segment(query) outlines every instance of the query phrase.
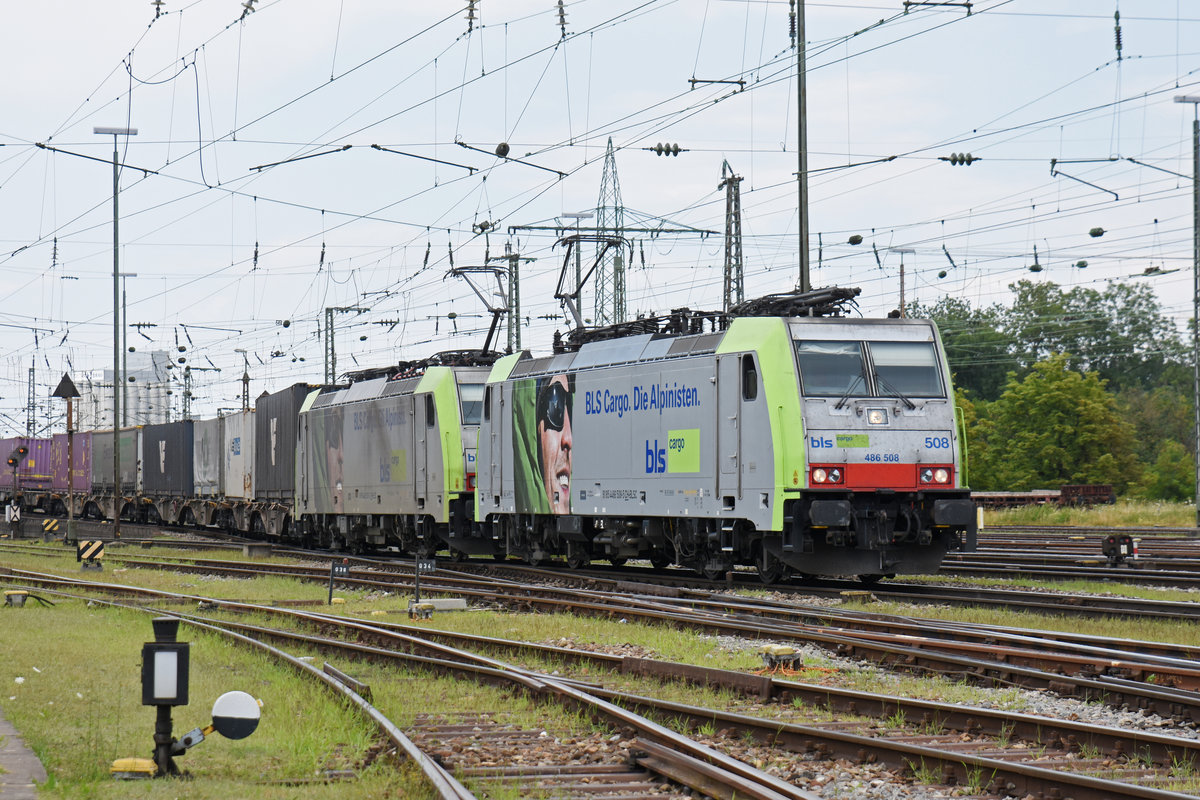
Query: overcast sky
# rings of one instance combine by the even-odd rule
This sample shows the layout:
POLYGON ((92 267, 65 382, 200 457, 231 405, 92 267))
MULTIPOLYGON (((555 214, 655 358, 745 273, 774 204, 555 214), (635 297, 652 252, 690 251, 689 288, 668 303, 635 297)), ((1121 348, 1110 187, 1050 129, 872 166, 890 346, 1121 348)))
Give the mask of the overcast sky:
MULTIPOLYGON (((796 64, 786 0, 587 0, 565 3, 565 27, 552 0, 479 0, 472 23, 466 3, 260 0, 249 13, 235 0, 164 0, 157 19, 149 1, 10 3, 0 41, 11 78, 0 84, 0 354, 0 433, 24 426, 28 368, 35 363, 41 404, 64 370, 80 377, 112 365, 112 137, 92 133, 95 126, 137 127, 138 135, 118 138, 121 272, 127 272, 128 342, 140 352, 166 349, 196 368, 196 413, 237 405, 244 356, 254 395, 323 376, 323 346, 317 333, 327 307, 365 308, 336 316, 338 372, 483 345, 486 308, 449 268, 482 265, 509 246, 522 256, 523 345, 545 353, 555 329, 567 330, 554 294, 564 252, 552 231, 509 231, 512 226, 575 224, 560 215, 597 206, 606 141, 613 140, 627 226, 713 232, 635 235, 627 282, 629 314, 720 307, 726 194, 719 188, 724 160, 741 177, 747 296, 794 288, 798 265, 796 64), (660 141, 686 150, 669 158, 645 151, 660 141), (517 162, 492 155, 502 141, 517 162)), ((966 8, 836 1, 806 4, 812 284, 861 286, 861 312, 876 317, 897 306, 902 258, 908 299, 930 304, 948 293, 982 304, 1008 301, 1008 284, 1023 278, 1102 288, 1107 280, 1150 281, 1181 326, 1191 314, 1192 201, 1190 176, 1192 106, 1173 103, 1175 94, 1200 95, 1200 10, 1181 0, 978 0, 966 8), (938 158, 968 151, 981 161, 956 167, 938 158), (1113 14, 1119 7, 1122 50, 1117 54, 1113 14)))

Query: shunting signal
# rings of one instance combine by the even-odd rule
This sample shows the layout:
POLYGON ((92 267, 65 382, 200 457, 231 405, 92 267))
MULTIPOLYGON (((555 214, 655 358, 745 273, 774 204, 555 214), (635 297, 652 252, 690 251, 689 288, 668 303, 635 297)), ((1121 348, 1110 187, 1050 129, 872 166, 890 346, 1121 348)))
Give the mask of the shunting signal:
POLYGON ((82 569, 91 569, 102 570, 103 568, 99 560, 103 558, 104 554, 104 541, 100 540, 93 540, 89 541, 79 541, 77 549, 77 561, 82 562, 82 569))

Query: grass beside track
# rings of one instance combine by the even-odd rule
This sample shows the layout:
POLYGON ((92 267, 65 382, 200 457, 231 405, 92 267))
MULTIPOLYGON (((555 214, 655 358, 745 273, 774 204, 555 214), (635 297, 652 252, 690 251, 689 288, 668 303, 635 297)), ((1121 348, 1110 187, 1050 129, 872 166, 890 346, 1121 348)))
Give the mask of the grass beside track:
MULTIPOLYGON (((116 782, 108 773, 114 758, 151 756, 155 710, 141 705, 140 668, 142 643, 153 639, 149 614, 62 600, 54 607, 0 608, 0 708, 42 760, 50 777, 38 797, 57 798, 213 798, 253 797, 267 799, 297 797, 297 788, 279 782, 311 782, 327 770, 361 768, 373 743, 373 732, 324 688, 270 658, 188 626, 180 626, 180 640, 191 642, 190 705, 173 709, 175 735, 209 724, 211 705, 220 694, 235 689, 246 690, 263 702, 262 721, 254 736, 235 742, 215 734, 176 761, 192 778, 187 781, 116 782)), ((303 788, 304 797, 335 799, 390 796, 421 796, 422 782, 380 763, 361 769, 361 778, 352 783, 320 784, 303 788)))
POLYGON ((1006 509, 984 509, 984 527, 1000 525, 1038 525, 1094 527, 1196 527, 1197 513, 1195 504, 1124 500, 1119 500, 1116 504, 1087 507, 1063 507, 1051 505, 1037 505, 1006 509))

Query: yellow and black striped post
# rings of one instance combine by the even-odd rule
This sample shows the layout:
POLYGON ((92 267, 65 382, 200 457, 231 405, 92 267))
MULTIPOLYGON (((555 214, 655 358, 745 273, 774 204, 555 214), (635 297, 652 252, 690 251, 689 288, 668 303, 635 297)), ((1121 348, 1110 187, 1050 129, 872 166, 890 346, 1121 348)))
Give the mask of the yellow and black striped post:
POLYGON ((59 521, 55 519, 47 519, 42 521, 42 538, 43 542, 48 542, 55 538, 59 529, 59 521))
POLYGON ((104 554, 104 545, 106 543, 102 540, 82 540, 78 542, 77 557, 77 561, 82 562, 82 569, 91 569, 102 570, 103 568, 99 560, 103 558, 104 554))

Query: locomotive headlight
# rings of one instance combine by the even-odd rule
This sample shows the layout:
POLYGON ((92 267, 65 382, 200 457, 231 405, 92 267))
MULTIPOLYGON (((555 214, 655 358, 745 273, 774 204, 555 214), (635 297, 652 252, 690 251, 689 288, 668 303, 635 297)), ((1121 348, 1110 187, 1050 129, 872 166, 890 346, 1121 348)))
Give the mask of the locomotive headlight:
POLYGON ((833 468, 828 471, 828 479, 830 483, 841 483, 843 476, 842 471, 837 468, 833 468))
POLYGON ((812 476, 812 482, 822 484, 827 482, 829 476, 826 470, 822 468, 813 469, 812 476))
POLYGON ((928 484, 934 481, 934 470, 930 468, 926 467, 920 470, 919 475, 920 484, 928 484))
POLYGON ((938 468, 933 471, 933 480, 935 483, 944 484, 949 482, 950 475, 948 470, 944 468, 938 468))
POLYGON ((880 408, 871 408, 866 411, 867 420, 868 424, 875 425, 880 425, 887 424, 887 413, 886 409, 880 408))

